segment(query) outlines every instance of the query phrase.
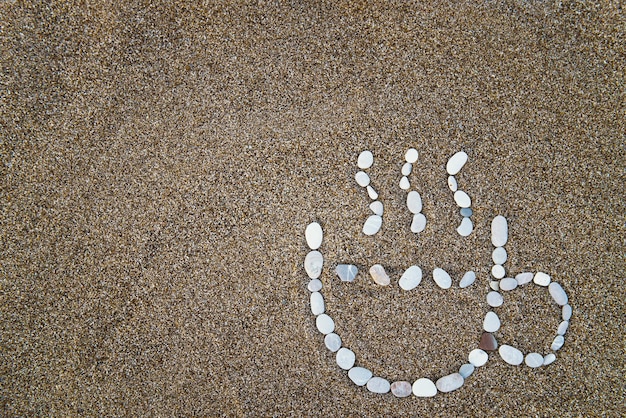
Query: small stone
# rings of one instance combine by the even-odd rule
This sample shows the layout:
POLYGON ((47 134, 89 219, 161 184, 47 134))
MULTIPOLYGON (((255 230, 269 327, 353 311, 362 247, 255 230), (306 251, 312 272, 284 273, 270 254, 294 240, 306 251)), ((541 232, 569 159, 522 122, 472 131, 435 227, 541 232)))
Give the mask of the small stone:
POLYGON ((468 156, 465 152, 461 151, 454 154, 448 161, 446 166, 446 170, 449 175, 456 175, 462 168, 468 160, 468 156))
POLYGON ((378 201, 373 201, 375 202, 370 203, 369 207, 372 212, 376 215, 381 216, 383 215, 384 209, 382 202, 378 201))
POLYGON ((371 266, 369 270, 371 276, 376 283, 383 286, 386 286, 390 284, 390 279, 385 271, 383 266, 379 264, 374 264, 376 265, 371 266))
POLYGON ((544 366, 548 365, 552 363, 556 360, 556 355, 553 353, 549 353, 544 357, 543 364, 544 366))
POLYGON ((435 282, 440 288, 444 289, 448 289, 451 287, 452 281, 452 280, 449 274, 444 270, 440 268, 435 268, 433 271, 433 278, 435 282))
POLYGON ((489 284, 490 288, 495 291, 499 291, 499 281, 495 280, 491 280, 489 284))
POLYGON ((520 365, 524 360, 524 356, 522 352, 516 348, 508 345, 501 345, 499 349, 499 353, 502 359, 507 363, 513 365, 520 365))
POLYGON ((408 162, 406 162, 403 166, 401 170, 401 174, 404 176, 409 176, 412 171, 412 163, 408 162))
POLYGON ((553 299, 559 306, 565 306, 568 302, 568 297, 566 293, 560 284, 555 282, 551 282, 548 287, 549 292, 553 299))
POLYGON ((412 388, 413 394, 417 397, 434 397, 437 393, 437 389, 435 384, 432 380, 425 378, 420 378, 413 383, 412 388))
POLYGON ((473 214, 473 210, 470 208, 460 208, 460 215, 464 217, 471 217, 473 214))
POLYGON ((397 381, 393 383, 390 386, 392 394, 399 398, 407 397, 411 395, 412 391, 412 387, 410 382, 404 381, 397 381))
POLYGON ((449 176, 447 182, 449 188, 452 192, 456 192, 458 189, 458 184, 456 178, 453 176, 449 176))
POLYGON ((462 208, 469 208, 471 205, 471 199, 467 193, 461 190, 457 190, 454 194, 454 199, 457 205, 462 208))
POLYGON ((323 334, 328 334, 333 332, 335 327, 335 326, 334 322, 332 318, 326 314, 321 314, 316 317, 316 325, 319 331, 323 334))
POLYGON ((315 315, 319 315, 325 312, 325 306, 323 296, 318 292, 313 292, 310 296, 310 300, 311 310, 314 316, 315 315))
POLYGON ((491 240, 494 247, 503 247, 507 243, 508 239, 508 226, 506 218, 498 214, 492 221, 491 228, 491 240))
POLYGON ((518 284, 517 280, 513 278, 505 278, 500 281, 500 289, 503 291, 508 291, 513 290, 517 288, 518 284))
POLYGON ((366 385, 368 381, 372 378, 373 375, 371 371, 365 368, 361 367, 352 367, 348 372, 348 377, 358 386, 362 386, 366 385))
POLYGON ((358 268, 354 265, 348 264, 339 264, 336 268, 336 272, 340 279, 345 282, 353 282, 358 272, 358 268))
POLYGON ((532 281, 534 276, 533 273, 529 272, 525 272, 518 274, 515 278, 517 281, 519 286, 523 285, 532 281))
POLYGON ((372 200, 377 200, 379 195, 371 185, 368 185, 366 188, 368 195, 372 200))
POLYGON ((405 154, 405 159, 407 162, 408 163, 415 163, 417 160, 419 155, 418 151, 414 148, 410 148, 405 154))
POLYGON ((426 224, 426 220, 425 216, 421 213, 420 213, 413 215, 413 219, 410 228, 413 233, 418 233, 422 232, 425 228, 426 224))
POLYGON ((557 335, 553 341, 551 345, 551 349, 554 351, 557 351, 563 346, 564 342, 564 336, 562 335, 557 335))
POLYGON ((504 267, 501 265, 500 265, 497 264, 492 267, 491 272, 492 276, 497 279, 500 279, 504 277, 506 273, 504 267))
POLYGON ((422 210, 422 200, 420 194, 416 191, 412 191, 408 193, 406 201, 407 205, 408 208, 411 213, 416 214, 420 213, 422 210))
POLYGON ((496 313, 492 311, 489 311, 486 315, 483 322, 483 329, 488 332, 493 332, 497 331, 500 327, 501 323, 496 313))
POLYGON ((460 235, 464 237, 468 236, 472 233, 473 229, 473 224, 469 217, 464 217, 461 223, 457 229, 456 229, 459 234, 460 235))
POLYGON ((497 349, 498 345, 496 340, 492 333, 484 332, 482 333, 480 342, 479 347, 480 348, 487 351, 492 351, 496 349, 497 349))
POLYGON ((382 394, 390 392, 390 382, 385 379, 378 377, 372 377, 367 383, 366 387, 370 392, 375 393, 382 394))
POLYGON ((572 315, 572 307, 568 304, 567 304, 562 307, 562 319, 568 321, 569 321, 572 315))
POLYGON ((498 307, 502 305, 503 303, 503 297, 500 293, 495 291, 492 291, 487 294, 487 302, 489 306, 494 307, 498 307))
POLYGON ((305 237, 308 245, 312 250, 316 250, 321 246, 323 238, 323 232, 321 227, 319 223, 313 222, 308 225, 305 230, 305 237))
POLYGON ((540 286, 544 286, 545 287, 549 285, 551 281, 551 280, 550 276, 545 273, 541 272, 537 272, 534 277, 533 280, 534 283, 540 286))
POLYGON ((537 353, 530 353, 526 355, 525 360, 525 364, 528 366, 532 368, 536 368, 542 366, 544 361, 544 358, 541 354, 537 353))
POLYGON ((562 336, 565 335, 568 329, 569 325, 569 321, 562 321, 559 325, 557 329, 557 334, 562 336))
POLYGON ((367 187, 370 183, 370 178, 368 174, 362 171, 360 171, 355 174, 355 179, 358 185, 362 187, 367 187))
POLYGON ((304 265, 305 270, 310 279, 317 279, 321 274, 324 260, 322 254, 318 251, 315 250, 308 253, 305 258, 304 265))
POLYGON ((470 363, 476 367, 479 367, 484 365, 488 360, 488 354, 484 351, 481 349, 473 349, 469 354, 468 359, 470 363))
POLYGON ((410 183, 407 177, 405 176, 403 176, 400 181, 399 183, 399 187, 403 190, 408 190, 410 187, 410 183))
POLYGON ((404 272, 399 281, 399 285, 402 289, 406 291, 411 290, 418 286, 422 279, 422 271, 420 267, 416 266, 411 266, 404 272))
POLYGON ((475 368, 474 364, 466 363, 461 366, 459 370, 459 374, 465 379, 467 379, 474 372, 475 368))
POLYGON ((504 247, 496 247, 492 253, 492 259, 495 265, 496 264, 502 265, 506 262, 507 258, 507 253, 504 247))
POLYGON ((357 166, 362 169, 366 169, 372 166, 373 162, 373 155, 370 151, 366 150, 366 151, 361 152, 357 160, 357 166))
POLYGON ((473 284, 475 282, 476 276, 475 272, 471 271, 467 271, 464 275, 461 280, 459 286, 461 288, 466 288, 473 284))
POLYGON ((371 236, 377 233, 380 229, 382 225, 382 217, 378 215, 371 215, 364 224, 362 232, 366 235, 371 236))
POLYGON ((322 282, 318 279, 313 279, 308 283, 307 287, 310 292, 316 292, 322 289, 322 282))
POLYGON ((325 336, 324 341, 326 348, 332 352, 337 352, 341 347, 342 341, 340 337, 340 336, 334 333, 330 333, 325 336))
POLYGON ((445 393, 454 391, 454 390, 458 389, 462 386, 464 382, 464 378, 458 373, 454 373, 443 377, 437 380, 436 385, 437 389, 441 392, 445 393))
POLYGON ((342 346, 337 352, 336 357, 336 361, 340 368, 345 369, 343 370, 348 370, 352 368, 355 362, 355 353, 352 351, 342 346))

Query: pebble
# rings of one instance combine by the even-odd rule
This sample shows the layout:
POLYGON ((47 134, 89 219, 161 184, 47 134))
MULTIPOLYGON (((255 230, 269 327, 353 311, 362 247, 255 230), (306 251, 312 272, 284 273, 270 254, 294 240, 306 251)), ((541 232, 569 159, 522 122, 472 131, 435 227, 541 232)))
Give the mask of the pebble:
POLYGON ((392 383, 390 387, 392 394, 399 398, 407 397, 411 395, 412 391, 412 387, 410 382, 404 381, 397 381, 392 383))
POLYGON ((533 273, 529 272, 525 272, 518 274, 515 278, 517 281, 519 286, 523 285, 532 281, 534 276, 533 273))
POLYGON ((564 342, 564 336, 562 335, 557 335, 553 341, 551 345, 551 349, 554 351, 557 351, 563 346, 564 342))
POLYGON ((368 381, 372 378, 373 375, 371 371, 365 368, 361 367, 352 367, 348 372, 348 377, 358 386, 362 386, 366 385, 368 381))
POLYGON ((504 247, 496 247, 492 253, 492 259, 495 264, 503 265, 506 262, 507 258, 507 253, 504 247))
POLYGON ((354 365, 356 356, 354 352, 342 346, 337 352, 336 357, 336 361, 340 368, 347 370, 351 369, 354 365))
POLYGON ((422 279, 422 271, 420 267, 414 265, 410 267, 404 272, 399 281, 399 285, 402 289, 406 291, 411 290, 418 286, 422 279))
POLYGON ((473 210, 470 208, 461 208, 460 211, 461 216, 466 217, 471 217, 473 214, 473 210))
POLYGON ((380 229, 382 225, 382 217, 378 215, 372 215, 365 221, 362 232, 366 235, 371 236, 377 233, 380 229))
POLYGON ((381 216, 383 215, 384 209, 382 202, 378 201, 373 201, 369 206, 370 210, 376 215, 381 216))
POLYGON ((357 166, 362 169, 366 169, 372 166, 373 162, 373 155, 370 151, 366 150, 366 151, 361 152, 357 160, 357 166))
POLYGON ((486 315, 483 322, 483 329, 488 332, 493 332, 497 331, 500 327, 501 323, 496 313, 492 311, 489 311, 486 315))
POLYGON ((465 379, 467 379, 474 372, 475 368, 474 364, 466 363, 461 366, 459 370, 459 374, 465 379))
POLYGON ((541 354, 537 353, 530 353, 526 355, 525 360, 525 364, 528 366, 532 368, 536 368, 542 366, 544 361, 544 358, 541 354))
POLYGON ((498 307, 502 305, 503 303, 503 297, 500 293, 495 291, 492 291, 487 294, 487 302, 489 306, 494 307, 498 307))
POLYGON ((537 272, 534 277, 533 280, 534 283, 540 286, 544 286, 545 287, 549 285, 551 281, 551 280, 550 276, 545 273, 541 272, 537 272))
POLYGON ((305 258, 304 265, 305 270, 310 279, 316 279, 320 277, 322 271, 323 265, 324 260, 322 254, 318 251, 315 250, 308 253, 305 258))
POLYGON ((568 321, 570 320, 572 313, 572 307, 568 304, 567 304, 563 306, 562 311, 562 319, 568 321))
POLYGON ((496 339, 491 333, 485 332, 482 333, 480 342, 479 347, 480 348, 487 351, 491 351, 497 349, 498 345, 496 339))
POLYGON ((451 287, 452 281, 452 280, 449 274, 444 270, 440 268, 435 268, 433 271, 433 278, 435 282, 440 288, 444 289, 448 289, 451 287))
POLYGON ((472 271, 467 271, 464 275, 461 280, 459 286, 460 288, 464 288, 468 287, 474 283, 476 278, 476 274, 472 271))
POLYGON ((508 226, 506 218, 498 214, 492 221, 491 226, 491 240, 494 247, 503 247, 507 243, 508 239, 508 226))
POLYGON ((486 352, 481 349, 473 349, 469 354, 468 359, 470 363, 476 367, 479 367, 485 365, 488 360, 488 355, 486 352))
POLYGON ((316 321, 316 325, 319 331, 323 334, 328 334, 333 332, 335 327, 334 321, 331 317, 326 314, 322 314, 317 316, 316 321))
POLYGON ((462 168, 468 160, 468 156, 465 152, 461 151, 454 154, 447 162, 446 169, 449 175, 456 175, 462 168))
POLYGON ((323 232, 321 227, 319 223, 315 222, 309 224, 306 228, 305 233, 305 237, 308 245, 312 250, 316 250, 321 246, 323 238, 323 232))
POLYGON ((495 280, 491 280, 489 285, 491 289, 495 291, 499 291, 499 281, 495 280))
POLYGON ((407 206, 410 212, 414 214, 420 213, 422 210, 422 200, 420 194, 416 191, 412 191, 408 193, 406 201, 407 206))
POLYGON ((560 284, 555 282, 551 282, 548 287, 549 292, 553 299, 559 306, 565 306, 568 302, 568 297, 566 293, 560 284))
POLYGON ((497 279, 500 279, 504 277, 506 273, 504 267, 501 265, 500 265, 497 264, 492 267, 491 272, 492 276, 497 279))
POLYGON ((464 379, 461 374, 457 373, 453 373, 443 377, 437 380, 436 386, 439 391, 444 393, 451 392, 455 390, 460 388, 464 383, 464 379))
POLYGON ((417 397, 434 397, 437 393, 437 388, 435 384, 432 380, 425 378, 420 378, 413 383, 412 388, 413 394, 417 397))
POLYGON ((467 193, 461 190, 457 190, 454 194, 454 199, 457 205, 462 208, 469 208, 471 205, 471 199, 467 193))
POLYGON ((452 192, 456 192, 458 189, 458 184, 456 178, 453 176, 449 176, 447 182, 448 186, 452 192))
POLYGON ((386 286, 390 284, 390 279, 385 271, 383 266, 379 264, 376 264, 370 267, 369 272, 374 281, 379 285, 386 286))
POLYGON ((340 279, 345 282, 352 282, 355 278, 358 272, 358 268, 354 265, 348 264, 339 264, 336 268, 336 272, 340 279))
POLYGON ((330 333, 325 336, 324 341, 325 345, 330 352, 335 352, 339 350, 341 347, 342 341, 340 337, 340 336, 335 333, 330 333))
POLYGON ((403 176, 400 181, 399 183, 399 187, 403 190, 408 190, 410 187, 410 183, 407 177, 405 176, 403 176))
POLYGON ((318 292, 313 292, 310 296, 310 300, 311 310, 314 316, 315 315, 319 315, 325 312, 325 306, 323 296, 318 292))
POLYGON ((407 162, 407 163, 404 164, 401 170, 401 174, 404 176, 409 176, 412 171, 412 163, 407 162))
POLYGON ((409 148, 405 154, 405 159, 407 162, 408 163, 415 163, 417 160, 419 155, 418 151, 414 148, 409 148))
POLYGON ((520 365, 524 360, 524 356, 522 352, 516 348, 508 345, 501 345, 499 349, 499 353, 502 359, 507 363, 513 365, 520 365))
POLYGON ((418 233, 422 232, 425 228, 426 224, 426 218, 422 213, 418 213, 413 216, 413 219, 410 228, 413 233, 418 233))
POLYGON ((360 171, 355 174, 355 179, 358 185, 362 187, 367 187, 370 183, 370 178, 368 174, 362 171, 360 171))
POLYGON ((544 366, 548 365, 552 363, 556 360, 556 355, 553 353, 549 353, 544 357, 543 364, 544 366))
POLYGON ((366 387, 370 392, 375 393, 382 394, 390 392, 390 385, 389 381, 380 377, 372 377, 367 383, 366 387))
POLYGON ((469 217, 464 217, 459 227, 456 229, 459 234, 460 235, 464 237, 468 236, 472 233, 473 229, 473 224, 469 217))
POLYGON ((368 185, 366 189, 369 197, 373 200, 377 200, 379 195, 371 185, 368 185))
POLYGON ((307 287, 310 292, 316 292, 322 289, 322 282, 318 279, 313 279, 308 283, 307 287))
POLYGON ((505 278, 500 281, 500 289, 503 291, 508 291, 513 290, 517 288, 518 284, 517 280, 513 278, 505 278))

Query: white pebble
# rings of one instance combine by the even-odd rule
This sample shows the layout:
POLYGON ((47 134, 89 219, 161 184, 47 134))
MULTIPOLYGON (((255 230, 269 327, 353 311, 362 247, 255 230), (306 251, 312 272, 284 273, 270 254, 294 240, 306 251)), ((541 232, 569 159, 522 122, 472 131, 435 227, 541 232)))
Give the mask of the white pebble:
POLYGON ((310 292, 316 292, 322 289, 322 282, 318 279, 313 279, 308 283, 307 287, 310 292))
POLYGON ((408 190, 410 187, 410 183, 407 177, 405 176, 403 176, 400 181, 399 183, 399 187, 403 190, 408 190))
POLYGON ((426 223, 426 218, 422 213, 418 213, 413 216, 413 219, 410 228, 413 233, 418 233, 422 232, 425 228, 427 221, 426 223))
POLYGON ((498 307, 502 305, 503 303, 503 296, 499 293, 495 291, 492 291, 487 294, 487 302, 489 306, 494 307, 498 307))
POLYGON ((569 325, 569 321, 562 321, 559 325, 557 329, 557 334, 560 335, 565 335, 566 331, 567 332, 569 325))
POLYGON ((326 314, 322 314, 316 317, 316 325, 319 331, 323 334, 328 334, 333 332, 335 327, 335 326, 334 322, 332 318, 326 314))
POLYGON ((312 250, 316 250, 321 246, 323 238, 323 232, 321 227, 319 223, 313 222, 308 225, 305 230, 305 237, 308 245, 312 250))
POLYGON ((536 368, 542 366, 544 361, 544 358, 541 354, 537 353, 530 353, 526 355, 525 360, 525 364, 528 366, 532 368, 536 368))
POLYGON ((556 355, 553 353, 549 353, 544 357, 543 364, 544 366, 548 365, 552 363, 556 360, 556 355))
POLYGON ((464 382, 464 378, 458 373, 454 373, 443 377, 437 380, 436 385, 437 389, 441 392, 445 393, 454 391, 462 386, 464 382))
POLYGON ((348 372, 348 377, 358 386, 362 386, 366 385, 368 381, 372 378, 373 375, 371 371, 365 368, 361 367, 352 367, 348 372))
POLYGON ((500 289, 503 291, 508 291, 513 290, 517 288, 518 284, 517 280, 513 278, 503 278, 500 282, 500 289))
POLYGON ((569 321, 572 315, 572 307, 568 304, 567 304, 563 306, 562 311, 562 319, 568 321, 569 321))
POLYGON ((545 273, 541 272, 537 272, 534 277, 533 280, 534 283, 540 286, 544 286, 545 287, 549 285, 551 281, 551 277, 545 273))
POLYGON ((508 226, 506 218, 498 214, 492 221, 491 226, 491 240, 494 247, 503 247, 507 243, 508 239, 508 226))
POLYGON ((343 370, 348 370, 354 366, 355 360, 355 353, 352 351, 342 346, 337 352, 336 357, 336 361, 340 368, 345 369, 343 370))
POLYGON ((372 215, 365 221, 362 232, 366 235, 371 236, 377 233, 380 229, 382 225, 382 217, 378 215, 372 215))
POLYGON ((405 154, 405 161, 406 159, 407 163, 411 163, 411 164, 416 162, 418 158, 419 154, 417 150, 414 148, 410 148, 405 154))
POLYGON ((416 214, 421 212, 422 210, 422 200, 420 194, 416 191, 412 191, 407 194, 407 196, 406 203, 408 208, 411 213, 416 214))
POLYGON ((376 264, 370 267, 369 272, 374 281, 375 282, 380 285, 385 286, 390 284, 390 279, 385 271, 383 266, 379 264, 376 264))
POLYGON ((366 387, 370 392, 375 393, 381 394, 388 393, 390 389, 390 384, 388 380, 378 377, 372 377, 367 383, 366 387))
POLYGON ((489 284, 490 288, 494 291, 499 291, 499 281, 495 280, 491 280, 489 284))
POLYGON ((370 178, 368 174, 362 171, 360 171, 355 174, 355 179, 358 185, 362 187, 367 187, 370 183, 370 178))
POLYGON ((370 197, 371 200, 377 200, 379 195, 371 185, 368 185, 366 189, 369 197, 370 197))
POLYGON ((454 199, 457 205, 462 208, 469 208, 471 205, 471 199, 467 193, 461 190, 457 190, 454 194, 454 199))
POLYGON ((471 375, 472 375, 475 369, 474 365, 470 363, 466 363, 461 366, 459 370, 459 374, 465 379, 466 379, 471 375))
POLYGON ((469 354, 468 359, 470 363, 476 367, 479 367, 484 365, 488 360, 488 355, 484 350, 480 349, 473 349, 469 354))
POLYGON ((507 253, 504 247, 496 247, 492 253, 492 259, 495 264, 499 264, 502 265, 506 262, 507 258, 507 253))
POLYGON ((564 336, 560 335, 557 335, 553 341, 551 345, 551 349, 554 351, 557 351, 563 346, 564 342, 564 336))
POLYGON ((433 271, 433 278, 435 282, 440 288, 444 289, 448 289, 451 287, 452 281, 452 280, 449 274, 444 270, 440 268, 435 268, 433 271))
POLYGON ((454 154, 447 162, 446 169, 449 175, 456 175, 462 168, 468 160, 468 156, 465 152, 461 151, 454 154))
POLYGON ((458 234, 464 237, 468 236, 472 233, 473 229, 473 224, 469 217, 464 217, 462 220, 461 224, 456 228, 458 234))
POLYGON ((529 272, 525 272, 518 274, 515 278, 517 281, 519 286, 523 285, 532 281, 534 276, 533 273, 529 272))
POLYGON ((524 356, 522 352, 516 348, 508 345, 501 345, 498 350, 501 357, 506 363, 513 365, 519 365, 524 361, 524 356))
POLYGON ((483 329, 488 332, 494 332, 498 330, 500 328, 501 324, 499 318, 495 312, 491 311, 489 311, 486 315, 483 322, 483 329))
POLYGON ((310 296, 310 304, 313 315, 318 315, 324 313, 325 309, 325 306, 323 296, 318 292, 313 292, 310 296))
POLYGON ((384 208, 382 202, 378 201, 373 201, 375 202, 370 203, 369 207, 372 212, 376 215, 381 216, 383 215, 384 208))
POLYGON ((549 292, 553 299, 559 306, 565 306, 568 302, 568 297, 566 293, 560 284, 555 282, 550 283, 548 288, 549 292))
POLYGON ((401 174, 404 176, 409 176, 412 171, 412 163, 407 162, 407 163, 404 164, 401 170, 401 174))
POLYGON ((414 265, 410 267, 404 272, 399 281, 399 285, 402 289, 406 291, 411 290, 418 286, 422 279, 422 271, 420 267, 414 265))
POLYGON ((373 155, 370 151, 366 150, 366 151, 361 152, 358 158, 357 162, 357 166, 362 169, 366 169, 372 166, 373 162, 373 155))
POLYGON ((491 272, 492 276, 497 279, 500 279, 504 277, 506 273, 504 267, 501 265, 500 265, 497 264, 492 267, 491 272))
POLYGON ((358 272, 358 268, 354 265, 348 264, 339 264, 336 268, 336 272, 340 279, 345 282, 352 282, 355 278, 358 272))
POLYGON ((412 388, 413 394, 417 397, 434 397, 437 393, 437 389, 435 384, 432 380, 425 378, 420 378, 413 383, 412 388))
POLYGON ((458 184, 456 178, 453 176, 449 176, 447 182, 449 188, 452 192, 456 192, 458 189, 458 184))
POLYGON ((459 286, 460 288, 464 288, 468 287, 474 283, 476 278, 476 274, 472 271, 467 271, 464 275, 461 280, 459 286))
POLYGON ((325 336, 324 341, 325 345, 330 352, 335 352, 339 350, 341 347, 342 341, 339 335, 338 335, 334 333, 330 333, 325 336))
POLYGON ((315 250, 308 253, 305 258, 304 263, 304 267, 306 272, 311 279, 317 279, 321 274, 324 260, 322 254, 318 251, 315 250))

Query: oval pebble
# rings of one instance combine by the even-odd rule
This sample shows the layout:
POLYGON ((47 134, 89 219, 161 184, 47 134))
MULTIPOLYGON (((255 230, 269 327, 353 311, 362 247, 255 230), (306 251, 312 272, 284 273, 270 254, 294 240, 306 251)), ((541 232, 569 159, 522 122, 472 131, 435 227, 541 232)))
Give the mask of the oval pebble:
POLYGON ((489 311, 485 316, 483 323, 483 329, 488 332, 494 332, 498 330, 500 328, 501 324, 499 318, 495 312, 491 311, 489 311))
POLYGON ((305 237, 308 245, 312 250, 316 250, 321 246, 323 238, 323 232, 321 227, 319 223, 313 222, 308 225, 305 230, 305 237))
POLYGON ((461 288, 466 288, 473 284, 475 282, 476 276, 475 272, 471 271, 467 271, 464 275, 461 280, 459 286, 461 288))
POLYGON ((358 272, 358 268, 354 265, 348 264, 339 264, 336 268, 336 272, 340 279, 345 282, 353 282, 358 272))
POLYGON ((454 390, 458 389, 462 386, 464 382, 464 378, 458 373, 453 373, 443 377, 437 380, 436 385, 437 389, 441 392, 445 393, 454 391, 454 390))
POLYGON ((460 235, 464 237, 468 236, 472 233, 473 229, 473 224, 469 217, 464 217, 461 223, 457 229, 456 229, 459 234, 460 235))
POLYGON ((565 306, 568 302, 568 297, 566 293, 560 284, 555 282, 551 282, 548 287, 549 292, 553 299, 559 306, 565 306))
POLYGON ((491 226, 491 240, 494 247, 503 247, 507 243, 508 239, 508 226, 506 218, 498 214, 492 221, 491 226))
POLYGON ((425 228, 426 224, 426 218, 422 213, 418 213, 413 216, 413 219, 410 228, 413 233, 418 233, 422 232, 425 228))
POLYGON ((313 315, 318 315, 324 313, 325 309, 325 306, 323 296, 318 292, 313 292, 310 296, 310 304, 313 315))
POLYGON ((375 202, 370 203, 369 207, 372 212, 376 215, 381 216, 383 215, 384 209, 382 202, 378 201, 373 201, 375 202))
POLYGON ((322 282, 318 279, 313 279, 308 283, 307 287, 310 292, 316 292, 322 289, 322 282))
POLYGON ((454 194, 454 199, 457 205, 462 208, 469 208, 471 205, 471 199, 467 193, 461 190, 457 190, 454 194))
POLYGON ((387 380, 380 377, 372 377, 367 383, 366 387, 370 392, 375 393, 382 394, 390 392, 390 384, 387 380))
POLYGON ((532 281, 534 276, 533 273, 529 272, 524 272, 514 276, 517 281, 519 286, 523 285, 532 281))
POLYGON ((415 163, 418 159, 419 154, 417 150, 414 148, 409 148, 405 154, 405 159, 407 163, 415 163))
POLYGON ((522 352, 516 348, 508 345, 501 345, 499 349, 499 353, 502 359, 507 363, 513 365, 520 365, 524 360, 524 356, 522 352))
POLYGON ((422 279, 422 271, 420 267, 416 266, 411 266, 404 272, 399 281, 399 285, 402 289, 406 291, 411 290, 418 286, 422 279))
POLYGON ((541 272, 537 272, 534 277, 533 280, 534 283, 540 286, 544 286, 545 287, 549 285, 551 281, 551 277, 545 273, 541 272))
POLYGON ((553 341, 551 345, 551 349, 554 351, 558 351, 563 346, 564 342, 564 336, 560 335, 557 335, 553 341))
POLYGON ((375 283, 380 284, 378 285, 386 286, 390 284, 390 279, 385 270, 383 266, 379 264, 376 264, 370 267, 369 272, 375 283))
POLYGON ((473 210, 470 208, 460 208, 460 215, 464 217, 471 217, 473 214, 473 210))
POLYGON ((406 201, 409 211, 414 214, 420 213, 422 210, 422 200, 420 194, 416 191, 412 191, 408 193, 406 201))
POLYGON ((504 277, 506 273, 504 267, 501 265, 500 265, 497 264, 492 267, 491 272, 492 276, 497 279, 500 279, 504 277))
POLYGON ((345 370, 348 370, 352 368, 355 362, 355 353, 352 351, 342 346, 337 352, 336 357, 336 361, 339 367, 345 370))
POLYGON ((491 280, 489 284, 490 288, 495 291, 499 291, 499 281, 495 280, 491 280))
POLYGON ((308 253, 305 258, 304 265, 305 270, 310 279, 317 279, 321 274, 324 260, 322 254, 318 251, 315 250, 308 253))
POLYGON ((413 383, 412 388, 413 394, 417 397, 434 397, 437 393, 437 389, 435 384, 432 380, 425 378, 420 378, 413 383))
POLYGON ((373 162, 373 155, 370 150, 365 150, 359 154, 357 161, 357 166, 362 169, 366 169, 372 166, 373 162))
POLYGON ((452 280, 449 274, 444 270, 440 268, 435 268, 433 271, 433 278, 435 282, 440 288, 444 289, 448 289, 451 287, 452 281, 452 280))
POLYGON ((537 353, 530 353, 526 355, 525 360, 525 364, 528 366, 532 368, 536 368, 542 366, 544 361, 544 358, 541 354, 537 353))
POLYGON ((372 215, 365 221, 362 232, 366 235, 371 236, 377 233, 380 229, 382 225, 382 217, 378 215, 372 215))
POLYGON ((340 336, 335 333, 330 333, 325 336, 324 341, 326 348, 332 352, 337 352, 341 347, 342 341, 340 337, 340 336))
POLYGON ((404 381, 396 381, 391 384, 390 388, 393 395, 399 398, 407 397, 411 395, 412 391, 412 386, 410 382, 404 381))
POLYGON ((459 374, 465 379, 466 379, 471 375, 472 375, 475 369, 474 365, 470 363, 466 363, 461 366, 459 370, 459 374))
POLYGON ((403 176, 400 181, 399 183, 399 187, 403 190, 408 190, 410 187, 410 183, 407 177, 405 176, 403 176))
POLYGON ((572 307, 568 304, 567 304, 562 307, 562 319, 566 321, 568 321, 571 319, 572 313, 572 307))
POLYGON ((468 160, 468 156, 464 151, 460 151, 456 153, 451 157, 450 157, 446 165, 446 170, 449 175, 456 175, 462 168, 468 160))
POLYGON ((328 334, 333 332, 335 328, 334 320, 329 316, 326 314, 322 314, 316 317, 316 325, 319 331, 323 334, 328 334))
POLYGON ((487 294, 487 302, 489 306, 494 307, 498 307, 502 305, 503 303, 503 297, 500 293, 495 291, 492 291, 487 294))
POLYGON ((449 176, 447 182, 449 188, 452 192, 456 192, 458 189, 458 184, 456 178, 453 176, 449 176))
POLYGON ((404 176, 409 176, 412 171, 412 163, 408 162, 406 162, 403 166, 401 170, 401 174, 404 176))
POLYGON ((372 378, 373 375, 371 371, 365 368, 361 367, 352 367, 348 372, 348 377, 358 386, 362 386, 366 385, 368 381, 372 378))
POLYGON ((498 346, 497 342, 495 338, 492 334, 487 332, 483 332, 480 342, 479 347, 480 348, 484 350, 489 351, 495 350, 498 346))
POLYGON ((488 355, 486 352, 481 349, 473 349, 469 354, 468 359, 470 363, 476 367, 479 367, 485 365, 488 360, 488 355))
POLYGON ((543 364, 544 366, 548 365, 552 363, 556 360, 556 355, 553 353, 549 353, 544 357, 543 364))
POLYGON ((379 195, 371 185, 368 185, 366 188, 368 195, 372 200, 377 200, 379 195))
POLYGON ((513 290, 517 288, 518 284, 517 280, 513 278, 503 278, 500 282, 500 289, 503 291, 508 291, 513 290))
POLYGON ((355 174, 355 179, 358 185, 362 187, 367 187, 370 183, 370 178, 368 174, 362 171, 360 171, 355 174))
POLYGON ((496 247, 492 253, 492 259, 495 265, 496 264, 502 265, 506 262, 507 258, 507 253, 504 247, 496 247))

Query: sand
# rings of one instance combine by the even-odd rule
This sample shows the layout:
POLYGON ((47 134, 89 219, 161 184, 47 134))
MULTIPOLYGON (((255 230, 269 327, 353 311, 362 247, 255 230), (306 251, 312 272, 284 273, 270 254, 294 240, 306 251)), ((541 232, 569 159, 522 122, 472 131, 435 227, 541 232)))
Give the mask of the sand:
MULTIPOLYGON (((0 267, 1 292, 0 415, 9 416, 617 416, 626 414, 624 407, 624 233, 625 221, 624 14, 618 3, 538 2, 313 2, 197 5, 193 2, 80 3, 3 1, 0 5, 1 100, 0 267), (499 213, 509 218, 508 272, 546 271, 567 290, 574 313, 565 343, 553 365, 537 370, 506 365, 495 353, 458 391, 425 400, 372 394, 352 384, 325 347, 307 303, 304 228, 315 219, 325 228, 323 295, 346 345, 355 351, 358 363, 391 380, 412 380, 455 372, 479 342, 490 268, 489 221, 499 213), (385 204, 383 230, 374 238, 360 234, 369 199, 354 181, 357 155, 370 148, 376 159, 370 172, 385 204), (464 240, 453 231, 461 220, 446 184, 445 161, 461 149, 471 158, 457 178, 472 198, 476 231, 464 240), (428 226, 418 238, 409 232, 410 219, 398 181, 404 151, 414 145, 421 153, 410 184, 422 193, 428 226), (414 292, 402 292, 396 283, 404 268, 417 263, 427 272, 441 266, 458 280, 465 270, 474 269, 479 277, 470 290, 440 291, 428 276, 414 292), (375 262, 384 263, 393 283, 383 290, 363 274, 375 262), (352 284, 341 283, 331 270, 340 262, 356 263, 361 272, 352 284)), ((546 292, 533 286, 506 295, 498 341, 546 354, 559 321, 559 311, 546 292)))

